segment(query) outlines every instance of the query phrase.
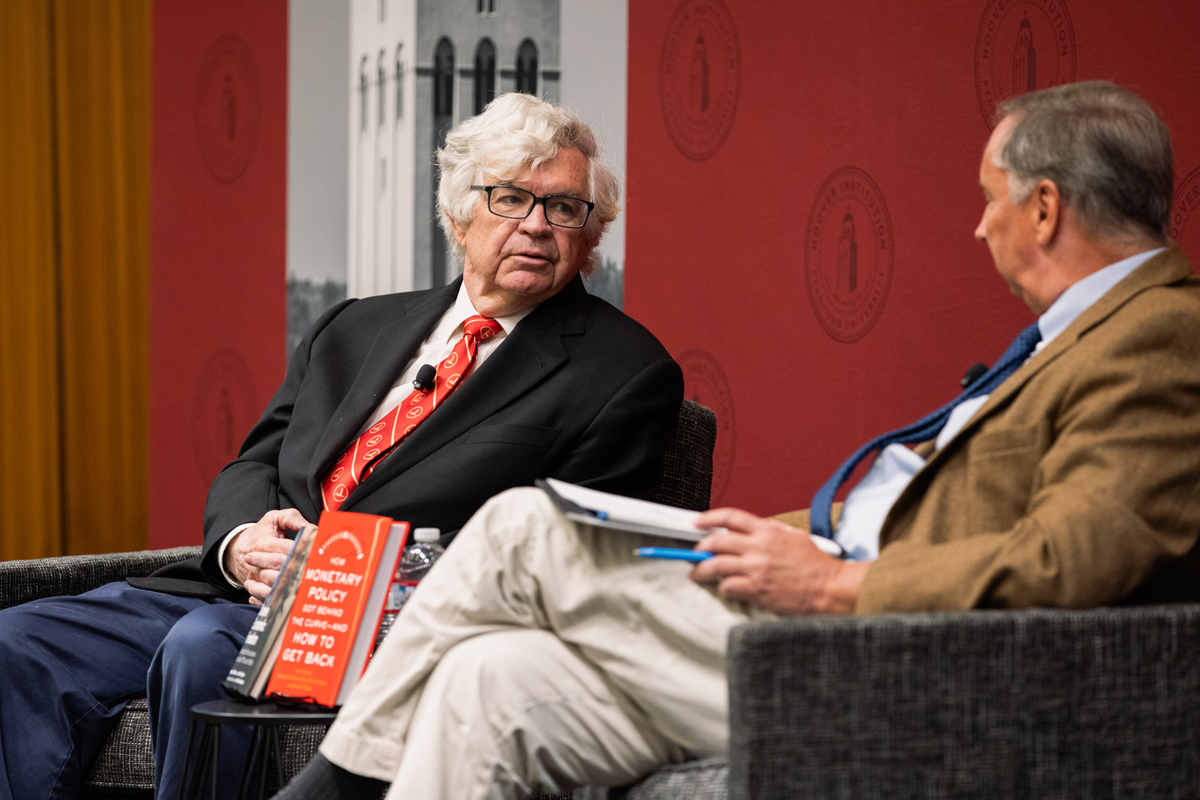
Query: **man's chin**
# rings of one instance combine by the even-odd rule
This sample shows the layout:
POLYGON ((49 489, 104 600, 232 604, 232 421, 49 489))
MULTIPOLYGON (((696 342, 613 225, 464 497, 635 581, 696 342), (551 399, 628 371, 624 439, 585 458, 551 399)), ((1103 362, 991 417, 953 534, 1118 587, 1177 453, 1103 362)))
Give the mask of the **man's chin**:
POLYGON ((555 283, 555 273, 551 270, 544 271, 530 270, 515 270, 504 277, 499 284, 503 290, 514 296, 545 299, 552 295, 556 292, 555 283))
POLYGON ((552 293, 553 285, 550 281, 545 282, 508 285, 502 287, 507 294, 515 298, 519 298, 528 300, 533 299, 544 298, 552 293))

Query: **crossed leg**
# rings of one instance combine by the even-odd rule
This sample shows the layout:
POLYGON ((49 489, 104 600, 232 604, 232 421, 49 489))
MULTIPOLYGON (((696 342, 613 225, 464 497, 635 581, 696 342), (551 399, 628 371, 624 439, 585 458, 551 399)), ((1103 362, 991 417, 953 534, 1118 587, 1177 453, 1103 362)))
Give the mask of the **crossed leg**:
POLYGON ((392 797, 519 798, 538 788, 556 793, 583 784, 617 785, 633 781, 660 764, 724 752, 727 745, 726 639, 729 629, 750 613, 687 580, 687 565, 637 559, 631 549, 651 542, 649 537, 577 525, 565 519, 538 489, 515 489, 495 497, 472 518, 411 599, 320 748, 325 758, 350 772, 394 783, 392 797))

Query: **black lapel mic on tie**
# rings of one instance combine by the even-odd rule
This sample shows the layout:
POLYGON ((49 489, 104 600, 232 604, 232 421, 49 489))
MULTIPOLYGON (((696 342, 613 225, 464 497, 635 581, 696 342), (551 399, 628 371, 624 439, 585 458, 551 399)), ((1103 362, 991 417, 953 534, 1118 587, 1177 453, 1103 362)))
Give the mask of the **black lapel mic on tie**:
POLYGON ((436 368, 428 364, 424 364, 419 369, 413 384, 414 388, 418 391, 425 393, 429 392, 433 388, 436 378, 436 368))
POLYGON ((973 365, 967 369, 963 377, 960 381, 960 385, 964 390, 988 371, 988 366, 981 362, 973 365))

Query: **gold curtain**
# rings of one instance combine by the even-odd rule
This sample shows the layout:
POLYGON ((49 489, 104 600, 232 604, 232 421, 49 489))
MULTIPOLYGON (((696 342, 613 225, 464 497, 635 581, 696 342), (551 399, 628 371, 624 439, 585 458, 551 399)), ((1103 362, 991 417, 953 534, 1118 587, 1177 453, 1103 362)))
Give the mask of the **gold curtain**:
POLYGON ((0 333, 0 559, 141 549, 147 545, 148 251, 150 119, 150 0, 5 0, 0 5, 0 171, 0 333))
POLYGON ((46 2, 0 2, 0 321, 0 557, 9 559, 61 553, 62 507, 58 358, 55 204, 49 65, 50 39, 46 2))

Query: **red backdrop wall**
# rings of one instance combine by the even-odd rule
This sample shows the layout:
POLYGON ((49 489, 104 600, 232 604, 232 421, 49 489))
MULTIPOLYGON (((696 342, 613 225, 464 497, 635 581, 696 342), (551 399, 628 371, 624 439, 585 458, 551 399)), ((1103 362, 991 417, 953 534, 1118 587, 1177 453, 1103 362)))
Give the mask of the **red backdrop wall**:
POLYGON ((712 500, 769 514, 807 506, 813 492, 844 457, 870 436, 913 420, 956 395, 963 370, 977 361, 992 362, 1033 316, 996 276, 987 249, 971 237, 983 207, 977 172, 995 103, 1031 80, 1038 86, 1102 77, 1135 89, 1157 107, 1174 134, 1177 190, 1173 236, 1200 262, 1200 222, 1189 218, 1200 199, 1200 79, 1193 43, 1200 28, 1200 3, 1171 0, 1145 7, 1109 0, 941 0, 934 2, 779 3, 774 0, 642 0, 630 4, 626 310, 656 333, 684 367, 688 395, 716 409, 720 421, 712 500))
POLYGON ((286 322, 285 279, 287 24, 287 0, 178 2, 156 0, 153 19, 153 129, 151 189, 150 380, 150 544, 157 548, 198 542, 206 493, 217 472, 231 458, 283 376, 286 322))

